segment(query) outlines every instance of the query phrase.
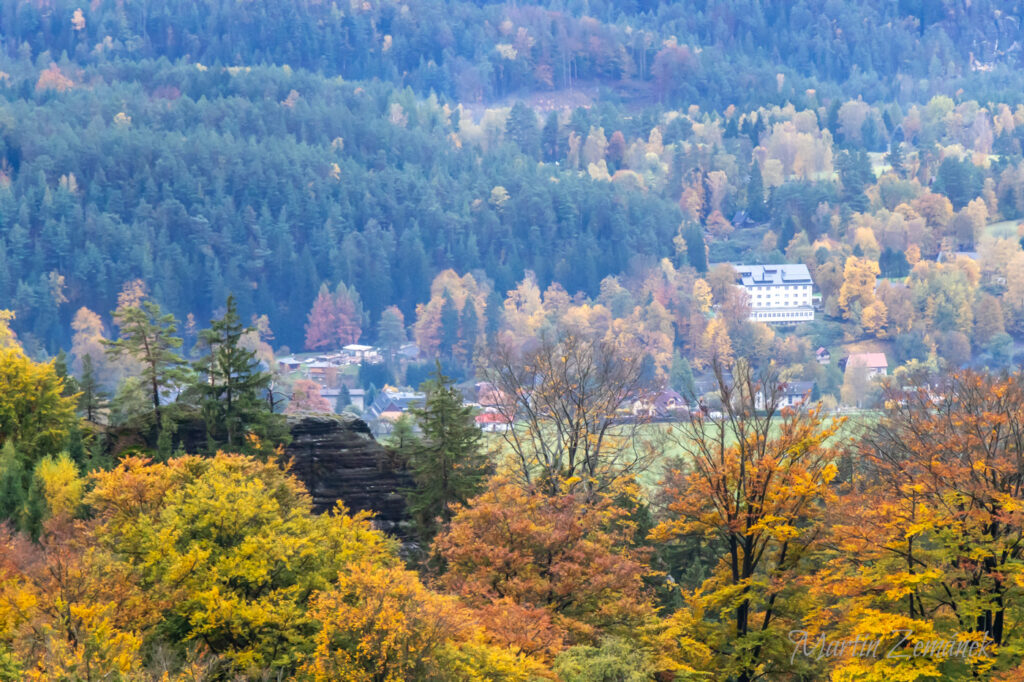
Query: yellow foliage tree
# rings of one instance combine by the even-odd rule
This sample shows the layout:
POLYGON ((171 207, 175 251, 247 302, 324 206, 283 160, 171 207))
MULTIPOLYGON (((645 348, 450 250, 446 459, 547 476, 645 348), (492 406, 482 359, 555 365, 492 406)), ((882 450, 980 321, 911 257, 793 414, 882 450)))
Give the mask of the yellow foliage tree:
POLYGON ((333 589, 319 594, 312 605, 312 614, 320 626, 313 655, 300 672, 319 682, 346 680, 353 682, 403 682, 407 680, 532 680, 545 669, 540 664, 511 650, 488 645, 483 640, 483 632, 470 613, 455 598, 431 592, 419 580, 415 573, 396 566, 383 567, 372 562, 362 562, 340 574, 333 589))
POLYGON ((28 358, 20 346, 15 344, 0 348, 0 447, 9 440, 16 443, 20 451, 33 459, 58 452, 66 437, 70 426, 74 421, 77 396, 63 396, 64 382, 57 374, 53 362, 37 363, 28 358))
POLYGON ((883 339, 886 335, 887 315, 887 310, 885 304, 880 300, 876 300, 862 310, 861 324, 865 331, 878 337, 883 339))
POLYGON ((874 302, 875 298, 874 289, 877 278, 880 273, 878 263, 870 259, 853 256, 849 256, 845 264, 843 281, 839 294, 839 305, 842 310, 845 319, 854 319, 857 315, 853 304, 858 303, 862 309, 874 302))
POLYGON ((698 278, 694 283, 693 292, 693 296, 696 303, 701 312, 706 313, 710 311, 712 303, 712 290, 706 281, 702 278, 698 278))
POLYGON ((365 515, 348 516, 340 506, 333 514, 312 515, 310 498, 298 482, 273 463, 265 463, 239 455, 220 453, 212 458, 185 456, 160 464, 133 457, 125 458, 115 470, 93 474, 95 486, 86 499, 97 518, 96 543, 138 574, 154 599, 164 604, 163 617, 178 624, 176 630, 183 643, 200 642, 212 652, 228 659, 240 673, 251 672, 271 667, 289 668, 297 664, 302 652, 312 649, 316 623, 307 610, 312 594, 330 587, 341 573, 362 561, 389 566, 398 565, 395 543, 370 527, 365 515))

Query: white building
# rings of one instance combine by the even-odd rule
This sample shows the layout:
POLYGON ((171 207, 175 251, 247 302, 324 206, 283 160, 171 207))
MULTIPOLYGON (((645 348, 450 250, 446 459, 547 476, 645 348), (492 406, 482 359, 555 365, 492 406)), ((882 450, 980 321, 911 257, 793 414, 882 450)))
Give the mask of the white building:
POLYGON ((771 323, 791 324, 814 320, 814 310, 812 302, 813 281, 805 264, 772 264, 770 265, 743 265, 735 266, 740 278, 740 283, 749 295, 751 308, 750 320, 771 323))

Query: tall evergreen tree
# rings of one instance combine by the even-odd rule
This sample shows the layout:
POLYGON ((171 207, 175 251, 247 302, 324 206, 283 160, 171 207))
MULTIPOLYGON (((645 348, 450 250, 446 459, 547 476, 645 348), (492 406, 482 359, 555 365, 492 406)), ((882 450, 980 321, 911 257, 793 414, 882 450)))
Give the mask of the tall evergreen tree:
POLYGON ((96 377, 93 360, 91 354, 86 354, 82 359, 82 371, 78 383, 80 394, 78 404, 78 408, 81 415, 88 422, 96 423, 105 409, 109 406, 109 398, 102 388, 96 377))
POLYGON ((535 111, 521 101, 517 101, 510 110, 506 123, 506 136, 508 140, 514 142, 527 156, 536 157, 540 146, 540 141, 536 115, 535 111))
POLYGON ((560 157, 559 132, 558 111, 551 111, 547 117, 541 133, 541 144, 544 161, 549 162, 557 161, 560 157))
POLYGON ((444 374, 438 361, 432 378, 420 386, 426 397, 423 407, 410 410, 422 434, 404 448, 417 485, 409 494, 409 505, 422 540, 427 541, 439 530, 439 524, 447 524, 453 516, 452 505, 465 503, 482 490, 489 468, 488 458, 481 450, 482 433, 475 423, 472 408, 463 405, 462 396, 451 379, 444 374))
POLYGON ((205 354, 194 365, 200 377, 195 386, 200 396, 201 407, 206 425, 208 442, 212 449, 221 444, 231 447, 239 447, 246 433, 250 431, 263 438, 270 438, 280 442, 284 436, 283 418, 270 413, 264 394, 270 385, 271 375, 260 367, 255 352, 241 345, 242 337, 254 329, 243 326, 238 315, 234 297, 228 295, 225 314, 219 319, 213 320, 209 329, 200 332, 199 343, 205 354))
POLYGON ((120 330, 119 338, 115 341, 102 340, 108 354, 114 358, 129 358, 141 366, 141 378, 151 400, 157 426, 162 423, 160 396, 161 390, 172 390, 180 387, 187 377, 185 360, 176 352, 182 345, 182 339, 176 336, 177 322, 172 314, 162 312, 159 305, 150 301, 143 301, 138 305, 120 307, 113 313, 114 319, 120 330))
POLYGON ((351 396, 348 387, 342 383, 334 408, 336 413, 341 414, 351 403, 351 396))
POLYGON ((479 320, 475 304, 471 299, 467 299, 460 317, 461 335, 461 346, 464 358, 467 366, 471 367, 479 329, 479 320))
POLYGON ((747 212, 750 219, 756 222, 763 222, 769 219, 769 212, 764 197, 763 178, 759 163, 755 162, 752 167, 747 189, 747 212))
POLYGON ((445 290, 440 316, 440 352, 444 358, 452 358, 459 339, 459 312, 450 293, 445 290))
POLYGON ((885 158, 890 165, 894 173, 900 177, 903 177, 905 173, 905 156, 902 148, 902 144, 894 140, 890 145, 890 149, 885 158))

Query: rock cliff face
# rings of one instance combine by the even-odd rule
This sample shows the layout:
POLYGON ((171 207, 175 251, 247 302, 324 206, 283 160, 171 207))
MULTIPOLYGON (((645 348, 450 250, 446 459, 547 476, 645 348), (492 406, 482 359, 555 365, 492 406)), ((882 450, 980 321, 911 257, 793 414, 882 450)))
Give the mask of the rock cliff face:
POLYGON ((331 509, 337 500, 341 500, 350 511, 367 510, 374 513, 378 526, 385 530, 401 535, 409 523, 402 491, 413 486, 411 475, 401 467, 388 450, 375 441, 366 423, 357 417, 346 415, 317 415, 288 417, 293 442, 285 448, 285 458, 293 460, 292 472, 306 485, 313 499, 314 508, 318 513, 331 509))

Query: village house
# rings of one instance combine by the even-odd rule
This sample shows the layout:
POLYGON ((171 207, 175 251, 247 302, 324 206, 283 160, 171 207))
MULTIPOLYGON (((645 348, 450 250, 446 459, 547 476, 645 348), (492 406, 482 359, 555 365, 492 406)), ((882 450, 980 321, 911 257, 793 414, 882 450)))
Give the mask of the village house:
POLYGON ((496 411, 489 410, 475 416, 475 423, 483 432, 502 433, 506 432, 512 428, 512 421, 508 416, 496 411))
MULTIPOLYGON (((790 381, 782 384, 775 397, 777 409, 788 407, 797 407, 809 400, 816 382, 808 381, 790 381)), ((759 391, 755 396, 755 408, 761 410, 765 409, 766 401, 766 391, 759 391)))
POLYGON ((806 264, 772 264, 770 265, 739 265, 735 267, 739 276, 739 285, 745 289, 749 296, 751 310, 750 319, 755 321, 779 324, 791 324, 813 320, 815 313, 812 303, 813 282, 806 264))
POLYGON ((633 401, 631 411, 634 417, 642 417, 666 419, 687 416, 689 412, 687 401, 676 391, 672 389, 665 389, 651 396, 640 397, 633 401))
POLYGON ((815 355, 818 363, 822 365, 826 365, 830 364, 831 360, 831 354, 827 349, 823 347, 819 347, 816 351, 815 355))
POLYGON ((866 376, 870 379, 877 376, 885 376, 888 372, 888 362, 884 353, 861 353, 857 354, 852 354, 847 358, 844 372, 848 373, 853 369, 861 367, 866 368, 866 376))

